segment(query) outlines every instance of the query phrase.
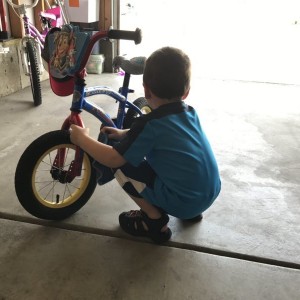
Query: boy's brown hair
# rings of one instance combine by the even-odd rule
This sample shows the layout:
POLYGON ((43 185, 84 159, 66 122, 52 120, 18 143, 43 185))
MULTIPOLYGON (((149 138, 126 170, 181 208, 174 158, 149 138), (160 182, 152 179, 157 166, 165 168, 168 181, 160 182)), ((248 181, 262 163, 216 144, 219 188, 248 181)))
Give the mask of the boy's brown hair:
POLYGON ((189 57, 181 50, 173 47, 164 47, 153 52, 147 60, 144 71, 143 80, 144 84, 150 89, 153 94, 160 98, 171 100, 180 100, 190 88, 191 64, 189 57))

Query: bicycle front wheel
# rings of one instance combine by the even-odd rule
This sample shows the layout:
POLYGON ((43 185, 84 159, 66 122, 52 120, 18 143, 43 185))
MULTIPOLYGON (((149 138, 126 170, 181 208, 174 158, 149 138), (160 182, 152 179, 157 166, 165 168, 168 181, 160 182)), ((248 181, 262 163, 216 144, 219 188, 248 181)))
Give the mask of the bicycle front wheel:
POLYGON ((41 86, 40 81, 39 68, 38 64, 37 53, 34 41, 30 40, 29 39, 26 43, 27 55, 27 61, 29 73, 31 88, 33 97, 34 105, 37 106, 41 104, 42 102, 41 86))
POLYGON ((85 205, 93 193, 97 184, 96 179, 96 171, 92 166, 92 159, 85 152, 84 154, 82 167, 80 176, 76 177, 69 183, 62 180, 68 171, 71 163, 75 155, 75 146, 71 143, 68 131, 59 130, 46 133, 37 139, 25 150, 18 163, 15 175, 15 188, 19 201, 26 211, 36 217, 49 220, 63 220, 76 212, 85 205), (60 167, 54 167, 54 161, 57 158, 60 162, 60 167), (64 153, 61 158, 58 153, 64 153), (58 150, 65 149, 62 151, 58 150))

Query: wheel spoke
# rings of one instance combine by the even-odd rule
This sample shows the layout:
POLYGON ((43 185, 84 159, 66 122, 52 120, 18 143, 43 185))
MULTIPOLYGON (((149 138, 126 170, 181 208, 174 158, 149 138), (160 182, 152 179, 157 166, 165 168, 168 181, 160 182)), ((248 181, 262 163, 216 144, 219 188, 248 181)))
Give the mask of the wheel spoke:
POLYGON ((66 131, 59 130, 47 133, 36 140, 25 150, 21 157, 16 170, 15 181, 16 192, 19 200, 23 207, 30 213, 36 217, 55 220, 66 218, 81 208, 88 200, 91 196, 97 184, 96 177, 96 172, 93 168, 91 159, 85 152, 83 156, 82 171, 80 176, 76 177, 69 183, 64 180, 75 156, 76 152, 76 147, 70 143, 70 138, 66 131))
POLYGON ((53 193, 55 185, 54 182, 51 182, 49 185, 53 184, 52 185, 52 186, 49 190, 47 194, 44 196, 44 200, 47 200, 48 199, 48 195, 52 192, 52 197, 49 198, 52 198, 52 204, 53 202, 53 193))
MULTIPOLYGON (((42 197, 44 201, 48 201, 52 203, 63 203, 67 198, 71 197, 77 190, 77 193, 80 189, 81 184, 84 179, 84 175, 79 177, 75 177, 72 183, 60 184, 58 180, 53 179, 52 176, 51 171, 56 170, 61 171, 68 170, 71 164, 68 160, 72 160, 74 155, 70 151, 74 149, 67 147, 63 149, 65 149, 64 157, 61 156, 62 152, 60 147, 54 151, 50 152, 42 159, 39 167, 36 171, 37 176, 38 174, 42 177, 35 180, 35 184, 40 186, 38 187, 37 192, 44 195, 42 197), (55 166, 54 163, 54 157, 57 157, 58 162, 63 165, 55 166), (49 173, 49 179, 44 177, 49 173)), ((82 170, 83 173, 87 171, 87 170, 83 165, 82 170)))
POLYGON ((37 186, 37 193, 39 193, 42 199, 47 202, 57 204, 62 204, 68 199, 72 198, 74 194, 78 193, 82 187, 82 185, 87 175, 87 169, 83 163, 82 170, 82 175, 79 177, 75 177, 71 183, 60 183, 59 180, 52 178, 52 171, 58 170, 58 172, 64 172, 68 170, 75 155, 74 149, 67 147, 59 147, 47 153, 41 161, 36 171, 35 183, 37 186), (57 161, 59 162, 57 166, 54 165, 55 157, 57 157, 57 161), (63 149, 66 151, 59 151, 63 149))

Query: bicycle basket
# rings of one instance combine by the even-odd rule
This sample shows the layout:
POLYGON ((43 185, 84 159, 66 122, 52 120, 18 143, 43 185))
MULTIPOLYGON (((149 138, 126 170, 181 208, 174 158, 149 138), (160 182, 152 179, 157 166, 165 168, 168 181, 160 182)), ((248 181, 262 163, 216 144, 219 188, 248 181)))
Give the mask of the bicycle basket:
POLYGON ((59 96, 67 96, 72 94, 74 89, 74 81, 73 77, 76 72, 80 71, 80 64, 86 48, 90 40, 90 35, 85 32, 80 32, 78 26, 73 26, 68 24, 58 28, 52 28, 46 36, 44 48, 42 52, 42 58, 47 62, 51 88, 52 88, 53 92, 59 96))

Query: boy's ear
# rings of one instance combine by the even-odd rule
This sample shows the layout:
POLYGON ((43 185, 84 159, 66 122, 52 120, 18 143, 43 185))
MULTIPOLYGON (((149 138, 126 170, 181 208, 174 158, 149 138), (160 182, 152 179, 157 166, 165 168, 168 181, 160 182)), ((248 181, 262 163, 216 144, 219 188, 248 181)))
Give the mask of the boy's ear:
POLYGON ((190 90, 190 88, 188 88, 188 89, 182 97, 182 100, 184 100, 188 97, 190 90))

